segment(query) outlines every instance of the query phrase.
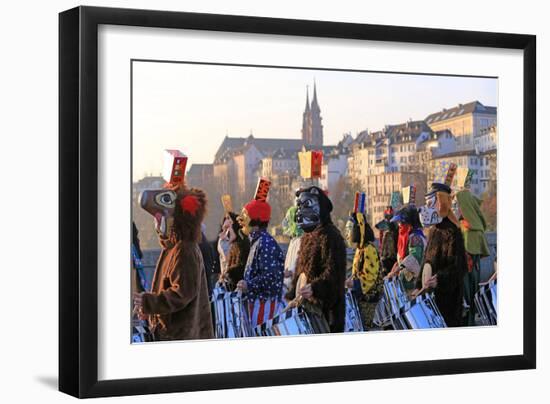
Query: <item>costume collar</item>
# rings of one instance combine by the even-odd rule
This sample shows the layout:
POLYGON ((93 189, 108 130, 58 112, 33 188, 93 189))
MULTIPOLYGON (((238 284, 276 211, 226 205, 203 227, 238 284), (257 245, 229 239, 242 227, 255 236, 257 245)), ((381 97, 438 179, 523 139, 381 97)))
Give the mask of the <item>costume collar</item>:
POLYGON ((261 234, 266 232, 266 229, 259 229, 261 230, 256 230, 251 232, 249 236, 250 241, 252 242, 258 239, 261 235, 261 234))

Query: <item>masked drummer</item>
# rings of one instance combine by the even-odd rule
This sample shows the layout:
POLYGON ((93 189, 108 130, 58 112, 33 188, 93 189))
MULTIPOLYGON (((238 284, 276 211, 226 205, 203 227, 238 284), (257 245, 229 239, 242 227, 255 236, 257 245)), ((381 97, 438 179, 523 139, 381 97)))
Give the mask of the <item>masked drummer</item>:
POLYGON ((201 238, 201 225, 206 209, 206 197, 203 191, 198 189, 188 189, 181 185, 162 190, 142 192, 140 203, 142 208, 155 217, 156 229, 162 248, 153 279, 150 292, 134 294, 134 307, 141 317, 148 319, 156 340, 169 340, 213 338, 213 330, 205 269, 198 243, 201 238))
MULTIPOLYGON (((417 287, 426 290, 433 289, 437 306, 440 310, 448 327, 460 326, 462 322, 462 313, 464 289, 464 277, 467 271, 466 253, 463 238, 458 221, 451 209, 451 185, 453 175, 448 174, 444 183, 436 182, 432 183, 430 191, 426 194, 427 206, 433 206, 432 219, 433 224, 428 239, 421 276, 417 283, 417 287)), ((456 166, 451 166, 449 171, 456 170, 456 166)))
POLYGON ((244 278, 237 283, 237 289, 247 296, 251 323, 253 327, 257 326, 274 317, 284 306, 282 299, 283 276, 284 266, 284 255, 281 249, 273 238, 266 230, 271 217, 271 208, 265 199, 254 199, 245 205, 237 219, 243 233, 249 237, 250 243, 250 250, 244 271, 244 278))
POLYGON ((332 203, 323 190, 314 186, 297 191, 297 211, 296 218, 298 225, 305 233, 302 237, 293 288, 287 296, 296 298, 303 301, 306 310, 312 312, 315 318, 320 315, 321 321, 314 327, 317 332, 343 332, 345 321, 345 291, 346 263, 346 246, 343 238, 331 219, 332 203))
POLYGON ((420 266, 423 260, 426 243, 426 238, 423 232, 419 216, 418 210, 415 205, 416 200, 415 197, 416 190, 414 186, 405 187, 403 194, 406 205, 402 208, 398 212, 390 221, 398 223, 397 260, 393 268, 388 277, 399 276, 408 294, 412 296, 420 271, 420 266))
POLYGON ((206 211, 207 202, 205 193, 199 189, 186 187, 184 180, 187 157, 178 150, 164 150, 166 182, 164 189, 143 191, 140 197, 140 206, 154 217, 155 228, 162 248, 153 277, 151 289, 147 292, 134 294, 134 310, 140 317, 148 320, 156 340, 169 340, 213 338, 213 330, 208 289, 208 284, 204 261, 199 245, 202 235, 202 224, 206 211))
POLYGON ((461 167, 457 169, 457 175, 458 179, 457 184, 460 189, 455 195, 455 199, 457 203, 457 214, 462 232, 467 256, 468 270, 464 279, 464 295, 467 312, 464 321, 464 325, 471 326, 475 325, 474 295, 479 291, 480 275, 480 265, 481 259, 490 255, 488 244, 485 236, 485 232, 487 228, 486 220, 481 210, 481 201, 469 191, 469 187, 473 174, 473 170, 465 167, 461 167))
POLYGON ((374 244, 374 233, 366 219, 365 210, 365 200, 366 196, 364 192, 359 196, 363 202, 351 212, 346 225, 346 241, 349 247, 355 248, 351 275, 345 282, 346 287, 352 290, 357 298, 364 301, 362 315, 362 320, 367 328, 372 327, 375 310, 383 285, 380 274, 380 261, 377 250, 374 244))
POLYGON ((383 275, 386 275, 390 272, 397 261, 397 249, 398 229, 397 224, 391 221, 394 215, 394 210, 392 206, 387 206, 384 211, 384 218, 379 222, 375 226, 379 233, 380 259, 383 275))
POLYGON ((299 254, 301 238, 304 232, 298 225, 296 222, 296 218, 297 206, 291 206, 286 213, 282 223, 283 234, 290 238, 284 264, 284 279, 283 292, 285 296, 292 287, 292 284, 296 270, 296 266, 299 254))

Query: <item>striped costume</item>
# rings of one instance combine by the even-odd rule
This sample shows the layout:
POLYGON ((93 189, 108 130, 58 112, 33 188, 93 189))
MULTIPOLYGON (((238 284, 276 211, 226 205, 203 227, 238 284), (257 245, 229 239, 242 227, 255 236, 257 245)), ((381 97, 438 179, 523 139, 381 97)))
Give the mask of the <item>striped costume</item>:
POLYGON ((247 290, 246 295, 248 302, 251 324, 254 327, 263 323, 267 320, 272 318, 283 308, 282 294, 284 263, 284 254, 274 239, 268 234, 266 230, 261 230, 250 233, 251 246, 245 270, 244 279, 247 284, 247 290))

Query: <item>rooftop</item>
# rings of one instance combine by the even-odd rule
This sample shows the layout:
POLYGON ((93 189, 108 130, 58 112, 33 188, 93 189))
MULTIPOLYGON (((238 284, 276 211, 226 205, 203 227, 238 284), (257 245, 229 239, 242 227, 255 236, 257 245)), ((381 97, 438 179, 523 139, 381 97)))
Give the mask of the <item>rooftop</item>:
POLYGON ((497 114, 497 108, 492 106, 486 106, 476 100, 465 104, 459 104, 456 106, 449 109, 444 109, 438 112, 428 115, 425 120, 427 124, 431 124, 442 121, 455 118, 464 115, 473 113, 497 114))
POLYGON ((284 139, 262 138, 257 138, 250 134, 248 137, 230 137, 226 136, 215 155, 214 163, 221 162, 226 158, 232 155, 244 152, 249 146, 254 145, 263 155, 271 155, 279 149, 284 149, 288 151, 297 151, 301 149, 304 144, 303 139, 284 139))

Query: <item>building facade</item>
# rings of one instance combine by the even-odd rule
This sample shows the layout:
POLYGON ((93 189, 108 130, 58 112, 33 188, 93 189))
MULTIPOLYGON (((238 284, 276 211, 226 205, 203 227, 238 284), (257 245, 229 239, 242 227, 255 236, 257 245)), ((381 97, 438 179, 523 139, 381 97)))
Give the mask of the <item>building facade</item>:
POLYGON ((497 128, 496 124, 488 127, 481 130, 478 136, 474 139, 475 149, 481 153, 497 149, 498 139, 497 128))
POLYGON ((214 172, 214 168, 213 164, 192 164, 185 177, 185 182, 188 186, 193 187, 200 187, 205 185, 203 184, 210 184, 213 180, 214 172))
POLYGON ((497 124, 497 108, 492 106, 485 106, 478 101, 474 101, 466 104, 459 104, 453 108, 441 110, 426 117, 425 121, 433 131, 449 130, 456 139, 458 151, 473 150, 475 146, 475 139, 481 135, 481 131, 497 124))
POLYGON ((299 171, 299 164, 298 155, 296 150, 286 150, 281 148, 261 159, 261 166, 260 175, 264 177, 271 178, 277 175, 285 173, 293 175, 297 175, 299 171))
POLYGON ((392 192, 401 191, 405 186, 416 185, 416 200, 418 206, 423 205, 426 191, 427 178, 425 173, 400 171, 398 172, 391 172, 367 176, 364 182, 364 188, 361 190, 366 192, 367 196, 367 209, 369 221, 373 225, 383 219, 383 214, 385 207, 389 205, 392 192))
POLYGON ((234 138, 226 137, 217 151, 213 165, 213 175, 216 188, 221 194, 230 194, 235 202, 240 204, 251 198, 256 187, 259 175, 267 174, 266 176, 271 178, 274 174, 286 166, 290 168, 298 164, 297 160, 291 163, 285 154, 297 153, 303 145, 303 141, 299 139, 272 139, 256 138, 251 135, 245 138, 234 138), (272 159, 280 150, 284 150, 280 158, 272 159))

